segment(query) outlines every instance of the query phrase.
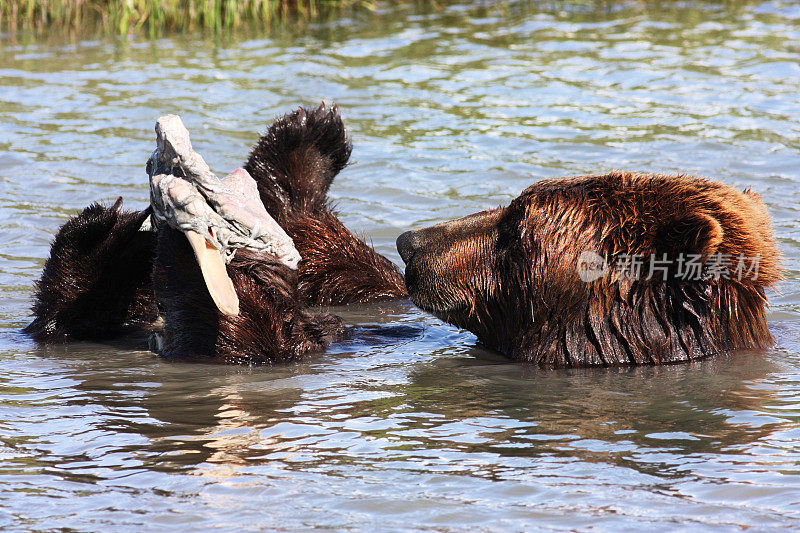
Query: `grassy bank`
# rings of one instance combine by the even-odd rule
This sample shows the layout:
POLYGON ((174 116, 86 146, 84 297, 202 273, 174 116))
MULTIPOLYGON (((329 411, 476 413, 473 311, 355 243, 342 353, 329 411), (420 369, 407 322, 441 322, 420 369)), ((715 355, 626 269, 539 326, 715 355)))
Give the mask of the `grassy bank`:
POLYGON ((36 30, 41 31, 51 28, 75 30, 87 27, 100 27, 110 32, 119 34, 162 31, 189 31, 201 29, 217 31, 261 24, 267 25, 286 20, 292 17, 310 18, 334 13, 344 8, 356 7, 370 9, 374 7, 374 0, 0 0, 0 29, 9 31, 24 30, 36 30))

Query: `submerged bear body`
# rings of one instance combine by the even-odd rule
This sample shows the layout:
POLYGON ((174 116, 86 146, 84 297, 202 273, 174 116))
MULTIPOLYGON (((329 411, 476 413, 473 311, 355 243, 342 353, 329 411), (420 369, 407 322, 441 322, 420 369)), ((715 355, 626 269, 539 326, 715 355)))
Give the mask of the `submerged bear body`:
POLYGON ((397 246, 406 264, 406 285, 415 304, 446 321, 473 332, 484 344, 518 360, 553 366, 582 366, 671 363, 691 360, 730 349, 769 347, 774 342, 766 323, 766 291, 782 278, 779 257, 766 208, 757 193, 739 191, 716 181, 686 176, 616 172, 608 174, 545 180, 532 185, 506 207, 400 235, 397 246))
POLYGON ((245 165, 255 182, 261 203, 293 241, 302 259, 294 271, 269 253, 240 248, 225 269, 241 306, 233 317, 219 310, 210 294, 195 255, 183 234, 167 226, 143 232, 142 225, 153 211, 152 207, 140 212, 121 211, 122 199, 110 208, 95 203, 63 225, 56 236, 34 297, 34 320, 24 331, 41 342, 108 339, 130 332, 157 332, 152 345, 164 358, 222 363, 274 363, 300 360, 307 353, 321 351, 346 332, 341 318, 321 310, 309 310, 309 306, 379 301, 407 297, 402 277, 394 265, 347 229, 329 206, 327 191, 336 176, 348 161, 352 148, 337 108, 323 105, 312 109, 301 108, 276 120, 256 144, 245 165))

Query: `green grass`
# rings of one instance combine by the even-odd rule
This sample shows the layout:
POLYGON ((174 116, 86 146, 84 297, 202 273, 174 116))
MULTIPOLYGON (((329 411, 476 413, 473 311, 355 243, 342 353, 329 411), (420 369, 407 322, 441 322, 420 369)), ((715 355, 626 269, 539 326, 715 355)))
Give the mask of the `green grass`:
POLYGON ((350 7, 373 9, 375 0, 0 0, 0 29, 11 31, 22 30, 42 31, 54 28, 73 30, 98 26, 109 32, 120 34, 165 31, 184 31, 203 30, 220 31, 244 26, 267 25, 284 21, 291 17, 314 18, 350 7))

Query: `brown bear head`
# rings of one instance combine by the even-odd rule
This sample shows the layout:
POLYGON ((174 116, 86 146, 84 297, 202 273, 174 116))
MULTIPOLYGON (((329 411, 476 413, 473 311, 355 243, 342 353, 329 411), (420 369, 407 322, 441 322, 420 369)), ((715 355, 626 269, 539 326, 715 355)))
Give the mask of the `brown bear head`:
POLYGON ((765 319, 765 290, 781 278, 779 253, 773 240, 769 217, 759 196, 749 191, 741 192, 717 182, 693 177, 614 172, 609 174, 539 181, 525 191, 508 206, 406 233, 397 238, 398 250, 406 264, 405 281, 414 304, 443 320, 473 332, 481 342, 516 359, 554 366, 575 366, 662 363, 689 360, 732 348, 761 348, 773 343, 765 319))

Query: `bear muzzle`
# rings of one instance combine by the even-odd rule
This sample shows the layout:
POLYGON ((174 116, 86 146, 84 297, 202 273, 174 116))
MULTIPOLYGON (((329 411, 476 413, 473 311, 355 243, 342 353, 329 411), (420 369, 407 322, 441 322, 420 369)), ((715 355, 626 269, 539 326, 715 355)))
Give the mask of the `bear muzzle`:
POLYGON ((420 239, 417 231, 407 231, 399 236, 396 241, 396 247, 402 259, 406 265, 409 263, 420 246, 420 239))

